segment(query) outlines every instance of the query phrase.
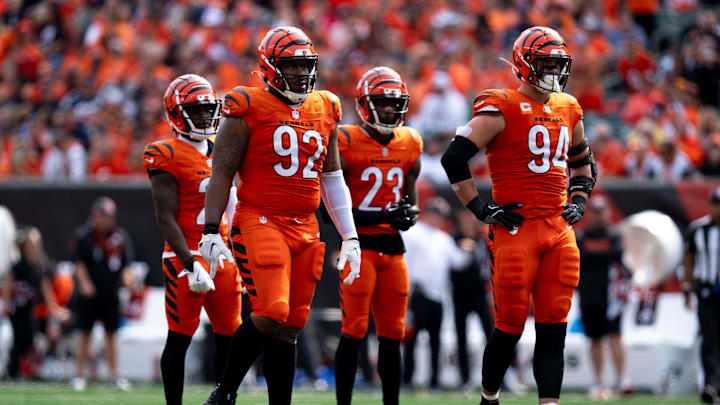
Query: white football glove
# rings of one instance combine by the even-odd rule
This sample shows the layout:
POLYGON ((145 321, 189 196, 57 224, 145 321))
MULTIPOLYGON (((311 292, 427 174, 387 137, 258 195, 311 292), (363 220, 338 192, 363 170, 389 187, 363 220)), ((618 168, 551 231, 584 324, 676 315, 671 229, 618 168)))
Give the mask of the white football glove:
POLYGON ((210 271, 210 275, 213 279, 217 271, 217 266, 221 259, 219 258, 222 256, 231 263, 234 263, 234 261, 232 253, 225 243, 220 234, 214 233, 216 234, 203 234, 203 235, 198 245, 198 249, 209 265, 210 271))
POLYGON ((178 277, 188 275, 188 282, 190 290, 194 292, 206 292, 210 290, 215 290, 214 282, 211 277, 200 263, 194 260, 192 271, 187 269, 183 270, 178 277))
POLYGON ((361 253, 359 241, 357 238, 350 238, 342 242, 341 249, 338 261, 337 269, 342 272, 345 266, 346 262, 350 262, 350 272, 347 277, 342 282, 347 285, 351 285, 355 279, 359 277, 361 260, 361 253))

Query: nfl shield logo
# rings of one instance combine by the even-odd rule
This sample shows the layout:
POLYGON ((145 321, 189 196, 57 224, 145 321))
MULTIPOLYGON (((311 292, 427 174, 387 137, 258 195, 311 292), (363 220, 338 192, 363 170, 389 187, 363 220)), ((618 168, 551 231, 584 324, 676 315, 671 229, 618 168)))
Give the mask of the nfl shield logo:
POLYGON ((299 112, 296 110, 292 110, 292 116, 294 119, 298 119, 299 117, 299 112))
POLYGON ((210 168, 212 168, 212 161, 213 160, 209 159, 207 161, 206 159, 207 166, 210 168))
POLYGON ((389 152, 389 150, 388 149, 384 147, 382 150, 382 155, 386 157, 388 156, 389 152))

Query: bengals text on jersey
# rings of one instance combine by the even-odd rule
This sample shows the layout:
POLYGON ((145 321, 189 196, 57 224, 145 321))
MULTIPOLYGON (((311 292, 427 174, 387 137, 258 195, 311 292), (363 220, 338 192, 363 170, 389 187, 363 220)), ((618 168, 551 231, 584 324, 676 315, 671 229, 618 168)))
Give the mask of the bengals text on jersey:
POLYGON ((572 140, 572 133, 577 123, 582 119, 583 113, 575 98, 567 94, 555 92, 550 94, 549 99, 545 104, 536 101, 516 90, 508 89, 498 90, 494 89, 482 92, 474 99, 473 116, 486 115, 504 116, 505 128, 491 140, 486 147, 494 201, 500 205, 516 202, 523 204, 523 208, 517 210, 526 218, 549 216, 559 214, 567 201, 566 180, 567 152, 572 140))
POLYGON ((238 209, 247 204, 273 214, 291 216, 306 216, 314 213, 320 202, 319 175, 322 170, 329 138, 336 124, 342 117, 340 100, 329 91, 312 91, 302 104, 294 108, 271 94, 265 89, 253 87, 236 87, 226 95, 223 110, 225 116, 242 118, 248 124, 250 135, 243 163, 239 171, 243 186, 238 189, 238 209))
MULTIPOLYGON (((338 146, 341 156, 347 164, 346 181, 350 190, 354 208, 367 211, 381 211, 396 203, 402 199, 405 187, 405 179, 410 169, 414 166, 422 151, 423 143, 420 135, 416 129, 404 126, 398 127, 394 129, 393 137, 387 145, 383 145, 372 138, 359 126, 355 125, 338 126, 338 146)), ((368 235, 398 233, 389 223, 370 225, 361 225, 357 227, 358 233, 368 235)))

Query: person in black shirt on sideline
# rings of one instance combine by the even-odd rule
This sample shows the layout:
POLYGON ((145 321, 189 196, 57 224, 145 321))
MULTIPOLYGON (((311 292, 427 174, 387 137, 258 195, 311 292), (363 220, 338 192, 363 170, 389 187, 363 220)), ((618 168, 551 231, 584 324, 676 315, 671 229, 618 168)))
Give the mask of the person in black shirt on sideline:
POLYGON ((77 375, 70 383, 75 390, 82 391, 86 386, 85 368, 90 340, 90 333, 96 320, 102 320, 105 330, 106 352, 110 378, 114 386, 122 390, 128 390, 130 386, 127 380, 118 377, 115 333, 119 326, 120 314, 119 287, 132 285, 131 274, 128 267, 133 255, 132 244, 128 234, 122 229, 116 226, 116 216, 117 208, 115 202, 107 197, 100 197, 93 202, 89 223, 77 232, 71 243, 71 249, 76 268, 77 289, 79 293, 76 297, 75 316, 76 325, 82 333, 77 352, 77 375))
POLYGON ((594 382, 588 394, 593 399, 608 399, 614 392, 603 385, 603 342, 605 338, 609 339, 612 360, 615 366, 616 380, 615 390, 621 395, 631 394, 632 386, 625 376, 625 354, 626 350, 622 341, 620 328, 622 311, 626 300, 629 287, 629 271, 621 264, 622 249, 620 236, 611 229, 610 211, 607 200, 601 196, 595 196, 589 201, 586 230, 577 238, 580 255, 580 281, 578 287, 581 315, 586 336, 591 339, 590 354, 593 367, 594 382))
POLYGON ((470 385, 470 371, 467 342, 466 319, 473 312, 478 314, 487 342, 494 329, 494 318, 489 306, 487 294, 489 288, 490 272, 487 254, 487 225, 476 219, 473 213, 468 210, 460 210, 455 213, 456 217, 457 229, 454 238, 458 244, 464 239, 470 239, 477 242, 472 261, 468 265, 461 268, 453 268, 450 273, 450 280, 452 284, 452 290, 455 326, 457 337, 458 363, 462 384, 465 390, 471 390, 475 388, 470 385))

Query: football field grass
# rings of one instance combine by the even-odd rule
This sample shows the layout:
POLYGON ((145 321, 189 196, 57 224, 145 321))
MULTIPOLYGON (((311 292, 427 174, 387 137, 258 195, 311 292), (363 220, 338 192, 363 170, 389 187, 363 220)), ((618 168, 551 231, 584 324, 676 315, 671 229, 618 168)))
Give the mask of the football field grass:
MULTIPOLYGON (((38 405, 91 404, 136 405, 164 404, 163 389, 160 384, 136 384, 130 392, 122 392, 101 383, 91 383, 85 392, 75 392, 67 384, 57 383, 0 383, 0 405, 29 404, 38 405)), ((669 397, 656 397, 649 394, 636 394, 628 397, 605 401, 589 401, 580 393, 569 393, 562 396, 560 404, 567 405, 591 404, 616 405, 654 405, 658 404, 687 405, 699 404, 699 396, 669 397)), ((477 405, 479 401, 479 393, 468 396, 453 392, 434 393, 418 391, 413 393, 401 392, 400 404, 409 405, 477 405)), ((293 404, 302 405, 335 405, 334 391, 326 391, 322 392, 298 390, 293 395, 293 404)), ((210 385, 191 385, 186 387, 183 402, 187 405, 201 405, 211 390, 210 385)), ((267 404, 267 396, 263 390, 240 391, 236 405, 256 405, 267 404)), ((382 401, 379 393, 357 392, 353 398, 353 405, 380 405, 382 401)), ((501 398, 502 405, 528 405, 537 404, 536 393, 524 396, 506 396, 501 398)))

